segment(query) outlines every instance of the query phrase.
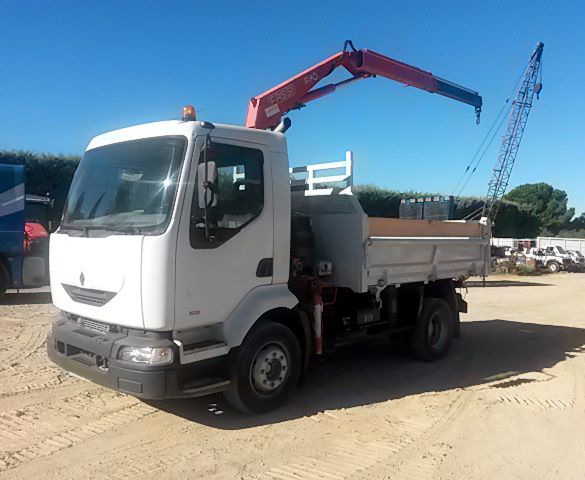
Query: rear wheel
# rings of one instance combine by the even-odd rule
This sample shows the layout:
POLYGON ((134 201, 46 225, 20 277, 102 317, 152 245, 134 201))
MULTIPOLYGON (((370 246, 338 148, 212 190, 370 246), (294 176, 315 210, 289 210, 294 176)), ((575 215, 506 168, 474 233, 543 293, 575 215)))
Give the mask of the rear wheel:
POLYGON ((453 312, 445 301, 435 298, 426 298, 423 302, 423 307, 415 325, 415 328, 410 339, 410 345, 412 353, 419 359, 427 361, 434 361, 442 357, 448 352, 454 332, 453 312))
POLYGON ((267 322, 261 322, 252 329, 244 341, 232 367, 232 388, 224 393, 225 397, 236 409, 248 413, 263 413, 277 408, 283 404, 298 382, 301 371, 301 352, 298 340, 291 330, 279 323, 267 322))
POLYGON ((560 269, 560 264, 554 261, 552 261, 547 264, 548 269, 553 273, 555 273, 559 271, 560 269))
POLYGON ((8 288, 9 284, 9 275, 8 271, 3 263, 0 263, 0 298, 2 298, 8 288))

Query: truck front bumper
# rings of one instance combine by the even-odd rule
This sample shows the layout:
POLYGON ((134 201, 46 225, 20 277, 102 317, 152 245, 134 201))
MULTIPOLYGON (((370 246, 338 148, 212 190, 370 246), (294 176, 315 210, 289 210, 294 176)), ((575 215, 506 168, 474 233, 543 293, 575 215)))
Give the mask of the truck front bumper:
POLYGON ((196 397, 215 393, 229 388, 228 363, 228 355, 183 365, 179 364, 178 348, 170 339, 170 332, 149 332, 126 329, 104 333, 86 327, 63 316, 53 323, 52 331, 47 338, 48 356, 55 364, 68 371, 102 386, 144 399, 155 400, 173 398, 196 397), (117 353, 120 347, 129 346, 161 346, 174 348, 173 363, 158 366, 135 364, 117 359, 117 353))

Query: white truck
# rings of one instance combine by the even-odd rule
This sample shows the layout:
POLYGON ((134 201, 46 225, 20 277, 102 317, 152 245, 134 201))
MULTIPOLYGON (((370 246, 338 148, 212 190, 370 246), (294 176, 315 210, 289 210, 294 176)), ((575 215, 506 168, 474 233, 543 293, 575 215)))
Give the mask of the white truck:
MULTIPOLYGON (((565 250, 562 246, 549 246, 543 249, 547 256, 554 256, 558 257, 563 260, 560 264, 561 268, 565 270, 572 270, 574 266, 575 262, 573 255, 569 252, 565 250)), ((551 271, 555 272, 558 271, 558 268, 555 270, 553 266, 549 264, 548 267, 551 271)))
POLYGON ((567 251, 578 251, 585 255, 585 238, 573 238, 551 237, 537 237, 536 242, 536 246, 539 248, 544 248, 557 246, 562 248, 567 251))
POLYGON ((560 247, 555 247, 537 248, 533 247, 525 251, 525 257, 535 259, 537 263, 549 269, 552 273, 556 273, 562 270, 570 270, 574 263, 572 256, 560 247))
POLYGON ((487 221, 426 221, 368 217, 351 191, 352 159, 316 167, 289 169, 285 132, 288 122, 280 122, 273 130, 197 122, 192 108, 185 108, 182 120, 165 121, 126 128, 97 136, 89 144, 74 178, 59 230, 50 239, 52 301, 62 314, 53 324, 47 343, 49 357, 64 369, 113 389, 146 399, 195 397, 222 391, 235 407, 246 412, 264 412, 282 404, 308 369, 311 358, 327 354, 346 344, 379 335, 403 337, 417 357, 432 362, 447 353, 452 337, 459 335, 459 314, 467 306, 455 289, 467 275, 486 275, 489 262, 490 226, 487 221))

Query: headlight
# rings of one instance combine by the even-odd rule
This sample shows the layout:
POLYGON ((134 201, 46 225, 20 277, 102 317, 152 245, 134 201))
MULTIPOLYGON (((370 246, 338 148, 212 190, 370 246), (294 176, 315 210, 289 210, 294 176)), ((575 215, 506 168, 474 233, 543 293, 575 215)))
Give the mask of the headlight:
POLYGON ((148 347, 128 346, 124 346, 119 349, 117 356, 118 359, 130 362, 151 365, 160 365, 172 363, 173 359, 173 351, 171 347, 148 347))

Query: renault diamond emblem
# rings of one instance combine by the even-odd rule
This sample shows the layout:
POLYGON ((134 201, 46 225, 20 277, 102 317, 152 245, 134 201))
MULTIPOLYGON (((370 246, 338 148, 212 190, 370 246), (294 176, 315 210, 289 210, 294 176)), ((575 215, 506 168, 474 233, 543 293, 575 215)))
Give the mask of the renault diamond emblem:
POLYGON ((85 282, 85 277, 83 272, 81 272, 79 279, 80 282, 83 287, 85 282))

